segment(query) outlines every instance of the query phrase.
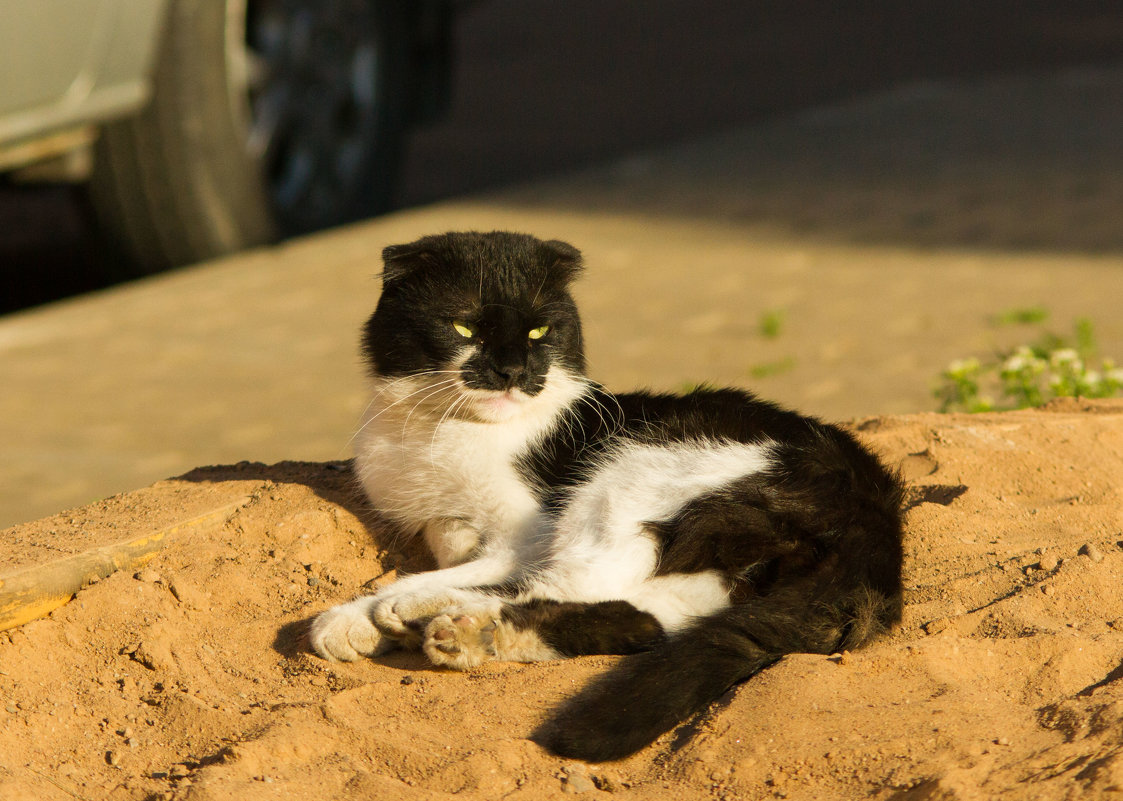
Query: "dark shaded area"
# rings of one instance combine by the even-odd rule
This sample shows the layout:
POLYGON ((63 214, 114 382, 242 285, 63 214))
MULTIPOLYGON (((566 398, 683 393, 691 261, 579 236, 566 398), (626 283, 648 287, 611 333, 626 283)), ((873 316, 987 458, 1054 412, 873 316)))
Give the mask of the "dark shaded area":
POLYGON ((1097 690, 1123 678, 1123 663, 1113 669, 1102 679, 1093 683, 1076 693, 1076 697, 1088 697, 1094 694, 1097 690))
MULTIPOLYGON (((237 464, 199 467, 177 477, 177 480, 204 483, 216 483, 226 481, 246 481, 301 484, 308 487, 319 497, 346 510, 364 523, 370 530, 375 520, 375 513, 363 495, 355 477, 350 461, 341 461, 318 463, 287 461, 270 464, 245 461, 237 464), (315 470, 313 480, 309 480, 310 468, 315 470)), ((378 544, 372 535, 372 543, 378 544)))
POLYGON ((882 0, 857 6, 805 0, 785 3, 743 2, 736 0, 621 0, 569 2, 486 0, 464 15, 457 30, 459 50, 450 114, 443 123, 415 135, 400 197, 404 205, 571 170, 638 150, 689 139, 784 112, 920 79, 963 78, 992 72, 1092 63, 1123 56, 1123 9, 1102 0, 1037 5, 1009 0, 988 3, 882 0))
MULTIPOLYGON (((1017 2, 876 2, 861 7, 805 1, 780 4, 726 0, 668 0, 656 4, 632 0, 579 0, 567 4, 489 0, 470 7, 458 22, 454 99, 447 119, 413 136, 397 201, 400 207, 568 171, 644 149, 714 133, 775 114, 919 79, 962 78, 995 72, 1105 62, 1123 57, 1123 14, 1115 2, 1092 0, 1040 5, 1017 2)), ((104 260, 78 192, 70 188, 0 185, 0 314, 90 290, 103 284, 104 260)))
POLYGON ((911 486, 906 489, 903 511, 907 512, 924 503, 931 503, 944 506, 949 505, 969 490, 965 485, 938 485, 911 486))

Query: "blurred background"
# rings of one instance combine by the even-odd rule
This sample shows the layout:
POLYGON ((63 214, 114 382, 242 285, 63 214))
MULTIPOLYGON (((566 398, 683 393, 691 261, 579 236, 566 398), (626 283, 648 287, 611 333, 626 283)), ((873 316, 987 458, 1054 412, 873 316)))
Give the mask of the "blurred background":
POLYGON ((0 0, 0 387, 0 527, 211 463, 346 458, 351 428, 365 401, 355 333, 376 299, 380 247, 446 228, 515 228, 571 241, 587 253, 589 272, 579 289, 594 377, 616 388, 682 389, 703 381, 736 384, 832 420, 937 409, 934 384, 951 359, 997 356, 1052 329, 1120 358, 1123 350, 1123 10, 1117 0, 865 3, 638 0, 170 0, 137 5, 126 0, 0 0))
MULTIPOLYGON (((155 3, 142 15, 116 0, 26 0, 6 0, 0 104, 9 124, 0 126, 0 242, 1 312, 22 308, 145 273, 398 208, 581 169, 797 110, 896 87, 966 81, 979 76, 1111 64, 1123 57, 1123 10, 1112 0, 1064 2, 873 2, 854 7, 818 2, 765 3, 728 0, 531 1, 257 0, 155 3), (113 106, 74 98, 82 81, 127 81, 129 68, 97 50, 132 49, 132 66, 151 83, 113 106), (74 62, 42 69, 43 60, 64 61, 47 40, 62 43, 74 62)), ((1092 194, 1118 164, 1099 164, 1123 132, 1092 117, 1115 112, 1123 96, 1110 86, 1073 120, 1026 87, 967 118, 945 119, 912 133, 910 157, 878 161, 876 147, 855 154, 853 142, 826 154, 832 183, 893 179, 906 192, 920 182, 954 182, 957 168, 973 174, 979 164, 941 164, 942 153, 1021 164, 1037 175, 1057 171, 1058 150, 1091 149, 1071 157, 1085 171, 1061 192, 1092 194)), ((745 192, 766 213, 806 226, 807 209, 786 208, 777 180, 794 178, 817 154, 762 142, 769 196, 745 192)), ((1117 246, 1123 236, 1113 223, 1111 231, 1042 231, 1031 225, 1014 245, 1117 246)), ((1035 185, 1004 188, 1020 200, 1056 204, 1048 175, 1035 185)), ((879 120, 868 137, 893 136, 893 120, 879 120)), ((995 182, 993 164, 979 180, 995 182)), ((986 186, 972 202, 985 205, 986 186)))

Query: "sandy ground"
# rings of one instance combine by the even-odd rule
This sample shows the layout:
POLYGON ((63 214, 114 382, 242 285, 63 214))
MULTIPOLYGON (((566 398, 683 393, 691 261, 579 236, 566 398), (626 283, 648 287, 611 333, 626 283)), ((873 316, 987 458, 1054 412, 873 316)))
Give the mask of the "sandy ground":
POLYGON ((87 507, 7 530, 0 579, 90 548, 158 531, 168 531, 163 549, 145 566, 121 570, 87 587, 49 617, 0 633, 0 799, 440 799, 550 799, 578 792, 588 797, 758 799, 1051 799, 1117 797, 1123 786, 1123 402, 1064 401, 1041 410, 978 416, 924 414, 856 419, 852 427, 908 478, 906 617, 900 631, 864 651, 831 656, 794 655, 722 697, 710 710, 626 761, 590 766, 553 758, 526 738, 549 708, 615 661, 607 656, 528 665, 493 664, 466 674, 435 670, 410 653, 352 665, 331 665, 305 651, 302 632, 314 613, 373 584, 428 566, 425 553, 388 542, 353 489, 347 462, 254 464, 207 468, 87 507))

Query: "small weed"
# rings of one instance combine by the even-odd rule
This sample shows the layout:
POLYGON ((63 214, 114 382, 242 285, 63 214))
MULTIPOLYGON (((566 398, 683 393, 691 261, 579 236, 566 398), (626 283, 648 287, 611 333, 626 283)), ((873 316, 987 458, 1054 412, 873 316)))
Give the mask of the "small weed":
POLYGON ((787 357, 781 360, 759 364, 749 367, 749 374, 752 378, 759 379, 779 375, 787 372, 794 368, 796 363, 794 358, 787 357))
POLYGON ((995 324, 1002 326, 1013 325, 1040 324, 1046 322, 1050 315, 1049 311, 1042 306, 1033 306, 1010 309, 999 314, 994 320, 995 324))
POLYGON ((941 404, 941 411, 961 411, 974 412, 1035 407, 1057 397, 1105 398, 1119 395, 1123 390, 1123 371, 1110 359, 1099 359, 1099 370, 1092 366, 1097 360, 1097 346, 1092 322, 1086 318, 1076 321, 1073 340, 1069 341, 1048 332, 1043 332, 1036 343, 1020 346, 985 363, 976 358, 956 360, 941 374, 941 382, 935 393, 941 404))
POLYGON ((784 310, 780 309, 774 309, 762 312, 759 322, 758 328, 761 336, 767 339, 774 339, 780 336, 785 322, 786 314, 784 310))

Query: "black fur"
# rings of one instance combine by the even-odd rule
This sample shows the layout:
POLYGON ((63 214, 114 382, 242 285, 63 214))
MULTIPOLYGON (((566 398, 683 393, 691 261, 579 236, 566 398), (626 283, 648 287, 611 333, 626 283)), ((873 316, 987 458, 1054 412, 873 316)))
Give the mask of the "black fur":
MULTIPOLYGON (((901 483, 842 429, 783 410, 736 390, 701 390, 684 397, 638 394, 619 396, 608 428, 596 413, 594 424, 580 429, 593 435, 581 443, 562 433, 526 463, 528 472, 560 502, 566 485, 612 438, 625 437, 651 442, 703 438, 749 442, 776 441, 773 470, 747 477, 685 505, 673 519, 648 525, 661 544, 658 574, 689 573, 717 569, 724 573, 735 605, 703 620, 645 654, 635 656, 568 702, 534 735, 536 740, 559 755, 594 761, 626 757, 700 709, 729 688, 791 652, 827 653, 859 646, 898 622, 901 614, 901 483)), ((604 393, 597 408, 612 402, 604 393)), ((574 412, 590 418, 588 407, 574 412)))
POLYGON ((563 655, 570 656, 597 654, 630 654, 652 648, 666 639, 662 627, 654 617, 623 601, 609 601, 594 603, 582 603, 537 600, 524 603, 507 605, 502 612, 503 619, 510 622, 518 629, 534 629, 544 642, 563 655))
MULTIPOLYGON (((650 444, 689 441, 772 443, 771 467, 686 503, 672 519, 649 522, 647 532, 660 547, 658 574, 721 571, 733 604, 667 639, 655 618, 622 601, 584 605, 551 601, 507 605, 503 617, 518 627, 535 628, 546 642, 563 654, 628 653, 643 649, 562 706, 535 734, 536 740, 559 755, 590 760, 616 759, 634 752, 707 705, 734 684, 751 676, 789 652, 825 653, 861 645, 899 621, 901 613, 901 482, 844 430, 761 401, 744 391, 704 389, 683 396, 643 393, 616 395, 593 384, 548 438, 521 460, 520 470, 547 508, 561 509, 570 490, 584 480, 606 450, 625 439, 650 444)), ((551 362, 584 372, 580 322, 567 286, 581 268, 580 254, 570 246, 515 234, 446 234, 387 249, 384 294, 365 331, 364 346, 375 372, 386 377, 439 369, 463 342, 455 340, 452 321, 468 323, 487 345, 463 373, 469 386, 504 389, 513 384, 534 395, 551 362), (541 342, 527 342, 527 330, 548 324, 550 333, 541 342)))
POLYGON ((485 235, 446 234, 426 237, 407 245, 390 246, 384 250, 383 291, 376 311, 366 324, 362 346, 373 371, 380 376, 403 376, 443 368, 463 342, 452 328, 453 321, 469 324, 488 345, 483 362, 465 371, 466 379, 485 389, 508 388, 512 369, 520 371, 515 384, 531 396, 541 390, 542 378, 552 360, 581 373, 585 368, 579 318, 566 286, 581 270, 580 252, 560 241, 544 242, 526 235, 497 232, 485 235), (550 328, 543 340, 528 342, 525 332, 546 324, 550 328))

